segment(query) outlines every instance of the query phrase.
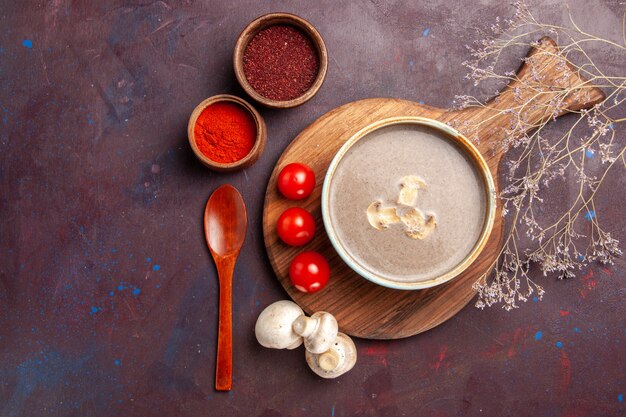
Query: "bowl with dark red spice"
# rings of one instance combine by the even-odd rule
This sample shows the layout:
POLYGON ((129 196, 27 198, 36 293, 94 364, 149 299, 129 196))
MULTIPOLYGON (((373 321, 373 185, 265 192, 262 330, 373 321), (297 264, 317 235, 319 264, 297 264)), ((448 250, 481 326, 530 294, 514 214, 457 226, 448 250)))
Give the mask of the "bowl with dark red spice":
POLYGON ((190 117, 188 125, 188 138, 192 149, 197 158, 206 166, 217 171, 227 172, 234 171, 248 167, 257 161, 264 149, 267 138, 267 133, 265 123, 262 117, 249 103, 238 97, 224 94, 213 96, 203 101, 195 108, 190 117))
POLYGON ((319 32, 305 19, 288 13, 272 13, 260 17, 249 24, 239 36, 234 50, 233 61, 236 77, 247 94, 259 103, 272 108, 289 108, 299 106, 313 97, 322 85, 327 71, 328 57, 325 44, 319 32))

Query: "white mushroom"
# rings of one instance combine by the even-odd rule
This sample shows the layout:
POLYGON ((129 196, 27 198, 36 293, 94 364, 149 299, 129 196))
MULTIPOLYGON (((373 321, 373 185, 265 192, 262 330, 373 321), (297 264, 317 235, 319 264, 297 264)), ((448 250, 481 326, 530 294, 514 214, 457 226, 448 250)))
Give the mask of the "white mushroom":
POLYGON ((293 324, 293 331, 301 336, 304 340, 304 345, 306 349, 312 353, 321 353, 327 351, 335 341, 338 331, 338 325, 336 320, 332 314, 325 312, 316 312, 310 317, 302 316, 297 318, 293 324))
POLYGON ((419 209, 411 207, 402 211, 400 218, 402 222, 406 227, 405 233, 409 238, 422 240, 432 233, 437 225, 436 220, 434 215, 431 215, 427 218, 419 209))
POLYGON ((357 351, 354 342, 346 335, 342 333, 338 333, 335 341, 328 350, 320 354, 312 353, 308 351, 305 353, 307 362, 310 368, 318 375, 324 378, 335 378, 347 372, 353 368, 357 359, 357 351))
POLYGON ((255 327, 255 334, 258 341, 261 345, 268 348, 283 349, 294 349, 301 345, 303 341, 302 337, 293 331, 293 324, 299 317, 305 317, 304 313, 300 307, 292 301, 282 300, 274 303, 265 308, 258 317, 255 327))
POLYGON ((392 224, 400 222, 400 218, 397 216, 395 207, 383 207, 381 201, 374 201, 367 209, 367 214, 368 220, 371 226, 378 230, 383 230, 388 228, 390 224, 392 224))
POLYGON ((423 179, 413 175, 409 175, 402 178, 400 183, 400 187, 401 187, 398 200, 398 204, 403 205, 410 206, 414 204, 417 198, 419 189, 426 189, 427 185, 423 179))

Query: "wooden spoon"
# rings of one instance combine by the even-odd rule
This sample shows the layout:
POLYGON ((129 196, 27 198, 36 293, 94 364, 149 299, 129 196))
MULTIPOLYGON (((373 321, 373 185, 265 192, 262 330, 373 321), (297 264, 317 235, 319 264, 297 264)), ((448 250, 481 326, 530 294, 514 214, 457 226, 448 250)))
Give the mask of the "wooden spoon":
POLYGON ((233 186, 226 184, 216 189, 210 197, 205 208, 204 219, 204 227, 207 244, 215 262, 218 274, 220 288, 219 311, 219 323, 215 389, 222 391, 230 391, 232 384, 232 279, 235 263, 245 238, 247 223, 247 218, 245 205, 241 195, 233 186))

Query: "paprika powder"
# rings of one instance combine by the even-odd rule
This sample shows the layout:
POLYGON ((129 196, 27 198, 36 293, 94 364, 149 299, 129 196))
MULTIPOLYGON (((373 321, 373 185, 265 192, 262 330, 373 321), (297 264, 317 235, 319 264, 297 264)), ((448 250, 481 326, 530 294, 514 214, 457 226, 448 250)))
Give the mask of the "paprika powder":
POLYGON ((256 141, 257 129, 254 118, 247 110, 237 103, 226 101, 222 101, 211 104, 204 109, 198 117, 194 127, 194 138, 199 151, 213 161, 220 163, 231 163, 241 160, 250 153, 256 141))

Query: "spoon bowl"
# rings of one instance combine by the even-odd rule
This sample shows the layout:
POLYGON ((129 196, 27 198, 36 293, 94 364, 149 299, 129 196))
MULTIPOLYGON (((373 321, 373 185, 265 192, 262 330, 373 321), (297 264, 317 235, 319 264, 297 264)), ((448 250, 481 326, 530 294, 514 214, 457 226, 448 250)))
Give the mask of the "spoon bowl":
POLYGON ((245 237, 247 222, 247 217, 245 205, 241 196, 237 189, 230 185, 224 185, 215 190, 209 199, 205 208, 204 221, 205 235, 208 246, 214 256, 227 256, 234 253, 238 253, 243 243, 245 237))
POLYGON ((220 391, 229 391, 232 386, 232 278, 237 257, 245 239, 247 224, 247 217, 245 205, 241 195, 233 186, 227 184, 221 186, 214 191, 207 202, 204 215, 204 225, 205 235, 208 246, 216 265, 220 287, 218 339, 215 388, 220 391))

